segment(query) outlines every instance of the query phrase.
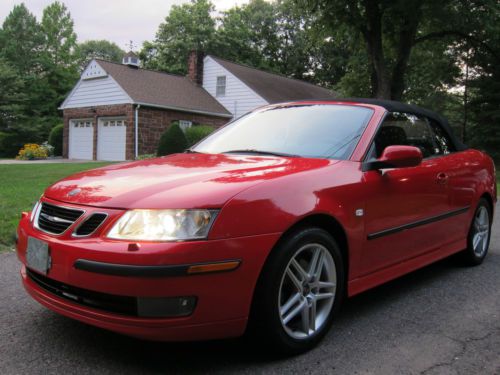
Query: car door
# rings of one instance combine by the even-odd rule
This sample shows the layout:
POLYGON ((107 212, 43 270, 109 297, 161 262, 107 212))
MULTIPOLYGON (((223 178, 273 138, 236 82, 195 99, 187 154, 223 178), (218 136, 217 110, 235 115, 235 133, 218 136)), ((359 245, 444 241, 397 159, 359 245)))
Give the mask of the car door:
POLYGON ((441 151, 436 143, 433 131, 427 119, 413 114, 392 112, 386 116, 379 128, 367 157, 373 159, 379 158, 386 146, 405 145, 420 147, 424 158, 421 164, 414 167, 365 171, 363 177, 365 200, 364 216, 365 230, 364 245, 361 263, 361 274, 367 274, 396 264, 437 248, 443 243, 446 231, 439 221, 433 220, 450 210, 449 190, 440 159, 441 151))

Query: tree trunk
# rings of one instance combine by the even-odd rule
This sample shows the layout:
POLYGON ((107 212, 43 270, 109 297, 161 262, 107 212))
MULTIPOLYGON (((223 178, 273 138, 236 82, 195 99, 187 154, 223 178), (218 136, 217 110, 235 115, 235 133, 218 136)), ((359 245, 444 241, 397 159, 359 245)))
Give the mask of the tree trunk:
POLYGON ((391 87, 385 62, 382 40, 382 13, 380 9, 378 0, 365 0, 366 25, 363 29, 363 35, 366 43, 368 55, 369 55, 373 69, 372 76, 372 85, 376 86, 371 88, 375 97, 381 99, 390 99, 391 91, 391 87))

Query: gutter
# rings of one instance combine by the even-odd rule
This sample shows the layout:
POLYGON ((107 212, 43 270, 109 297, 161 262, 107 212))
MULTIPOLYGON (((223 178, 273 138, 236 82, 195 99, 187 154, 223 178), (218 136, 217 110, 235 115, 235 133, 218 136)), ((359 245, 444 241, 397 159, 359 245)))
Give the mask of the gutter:
POLYGON ((138 104, 137 105, 135 109, 135 119, 134 123, 135 129, 135 158, 137 161, 138 157, 138 111, 141 106, 142 105, 138 104))
POLYGON ((215 116, 227 118, 231 118, 234 116, 231 114, 226 114, 213 112, 209 112, 200 110, 190 109, 180 107, 170 106, 164 106, 141 102, 135 102, 136 105, 141 106, 141 105, 147 107, 165 109, 173 110, 182 112, 193 113, 215 116))

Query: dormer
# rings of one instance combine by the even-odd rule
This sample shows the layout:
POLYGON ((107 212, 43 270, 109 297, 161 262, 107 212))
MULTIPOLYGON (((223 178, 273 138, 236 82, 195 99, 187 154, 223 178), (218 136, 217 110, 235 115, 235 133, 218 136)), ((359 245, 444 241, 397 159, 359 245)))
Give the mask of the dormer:
POLYGON ((130 51, 123 56, 122 63, 123 65, 127 65, 131 67, 139 68, 140 66, 140 60, 139 58, 134 52, 130 51))

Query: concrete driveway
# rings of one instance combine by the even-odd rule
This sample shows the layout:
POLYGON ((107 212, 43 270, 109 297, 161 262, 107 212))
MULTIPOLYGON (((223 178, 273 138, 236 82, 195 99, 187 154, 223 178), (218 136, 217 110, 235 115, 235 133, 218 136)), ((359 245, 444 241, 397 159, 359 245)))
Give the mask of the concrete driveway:
POLYGON ((298 357, 286 359, 274 358, 257 352, 240 340, 184 344, 171 344, 144 342, 91 327, 68 319, 46 310, 28 297, 21 286, 18 274, 19 264, 14 253, 0 253, 0 374, 89 374, 101 373, 140 374, 159 373, 267 373, 286 374, 296 373, 335 374, 500 374, 500 218, 497 214, 489 255, 482 266, 471 268, 459 267, 449 260, 440 262, 349 300, 324 341, 314 350, 298 357))

